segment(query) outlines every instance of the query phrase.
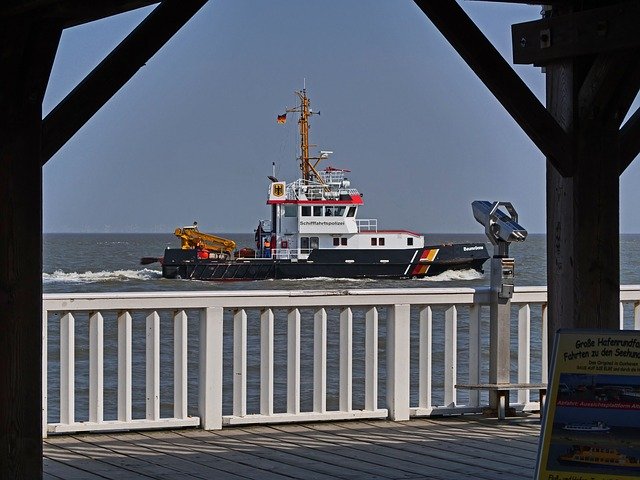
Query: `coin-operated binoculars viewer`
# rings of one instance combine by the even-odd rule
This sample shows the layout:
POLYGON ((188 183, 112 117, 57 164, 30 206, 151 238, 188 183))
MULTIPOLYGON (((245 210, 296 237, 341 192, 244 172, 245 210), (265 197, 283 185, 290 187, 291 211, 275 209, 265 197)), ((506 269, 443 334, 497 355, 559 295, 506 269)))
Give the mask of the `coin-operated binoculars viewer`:
MULTIPOLYGON (((510 384, 510 314, 511 300, 514 290, 514 272, 515 262, 513 258, 509 257, 509 246, 511 242, 523 242, 527 236, 527 232, 518 222, 517 212, 510 202, 472 201, 472 207, 474 216, 477 221, 485 227, 485 232, 490 241, 494 246, 494 252, 491 262, 490 325, 490 359, 489 384, 510 384), (499 207, 504 207, 508 213, 503 212, 499 207)), ((490 409, 495 410, 499 409, 501 399, 495 390, 490 390, 490 409)))

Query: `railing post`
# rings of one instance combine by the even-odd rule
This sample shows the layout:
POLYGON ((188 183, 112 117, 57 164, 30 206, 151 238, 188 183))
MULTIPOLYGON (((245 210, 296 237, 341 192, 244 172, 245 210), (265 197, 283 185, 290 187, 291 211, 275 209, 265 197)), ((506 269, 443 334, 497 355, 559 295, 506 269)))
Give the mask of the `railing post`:
POLYGON ((129 311, 122 311, 118 313, 118 416, 118 420, 122 422, 129 422, 132 418, 132 404, 131 402, 132 386, 132 319, 129 311))
POLYGON ((200 361, 199 382, 199 412, 201 427, 206 430, 218 430, 222 428, 222 398, 223 366, 223 307, 208 307, 201 310, 200 315, 200 331, 199 354, 200 361))
MULTIPOLYGON (((481 308, 479 304, 473 304, 469 310, 469 366, 468 370, 469 374, 468 381, 470 385, 480 384, 481 376, 481 367, 482 363, 481 352, 481 308)), ((480 391, 476 390, 469 390, 469 405, 475 407, 480 406, 480 391)))
POLYGON ((174 414, 174 418, 187 419, 188 386, 187 353, 187 339, 188 335, 187 314, 183 309, 174 313, 174 414))
POLYGON ((444 348, 444 405, 448 407, 455 407, 457 399, 455 386, 457 375, 457 308, 454 304, 445 311, 444 348))
POLYGON ((158 420, 160 417, 160 333, 159 316, 157 312, 153 311, 146 319, 146 420, 158 420))
POLYGON ((326 413, 326 368, 327 346, 327 316, 325 308, 322 308, 314 313, 314 346, 313 375, 314 379, 313 400, 313 412, 326 413))
POLYGON ((292 309, 288 315, 287 352, 287 413, 294 414, 300 413, 300 313, 298 309, 292 309))
POLYGON ((89 421, 99 423, 103 421, 103 400, 104 368, 103 360, 104 356, 103 339, 104 331, 103 327, 104 321, 100 312, 91 312, 89 322, 89 334, 90 338, 89 353, 90 358, 89 415, 89 421))
POLYGON ((274 315, 272 310, 267 308, 262 311, 260 320, 261 324, 261 350, 260 354, 261 362, 260 369, 261 373, 260 386, 260 411, 262 415, 273 415, 274 375, 274 315))
MULTIPOLYGON (((530 306, 527 304, 520 307, 518 311, 518 383, 530 383, 530 347, 531 343, 530 326, 530 306)), ((525 404, 529 402, 530 397, 529 390, 520 390, 518 393, 518 403, 525 404)))
POLYGON ((391 420, 397 421, 408 420, 410 415, 410 304, 397 304, 388 308, 387 333, 387 406, 391 420))
POLYGON ((372 307, 366 312, 365 357, 365 410, 373 411, 377 409, 378 383, 378 312, 376 307, 372 307))
POLYGON ((419 339, 419 392, 418 396, 420 408, 431 408, 432 384, 432 310, 430 306, 426 306, 420 310, 419 339))
POLYGON ((542 320, 541 331, 541 383, 548 383, 548 364, 549 360, 548 353, 548 304, 545 302, 542 306, 542 315, 541 322, 542 320))
POLYGON ((63 424, 71 424, 75 422, 75 385, 74 381, 75 377, 75 356, 74 319, 72 313, 67 313, 60 319, 60 422, 63 424))
POLYGON ((246 346, 247 344, 247 317, 245 309, 239 309, 234 313, 233 345, 233 416, 246 416, 246 380, 247 358, 246 346))
POLYGON ((340 365, 339 369, 340 377, 339 386, 340 390, 339 401, 341 411, 347 412, 352 410, 352 341, 353 331, 352 333, 353 320, 351 308, 347 307, 342 310, 340 314, 340 365))

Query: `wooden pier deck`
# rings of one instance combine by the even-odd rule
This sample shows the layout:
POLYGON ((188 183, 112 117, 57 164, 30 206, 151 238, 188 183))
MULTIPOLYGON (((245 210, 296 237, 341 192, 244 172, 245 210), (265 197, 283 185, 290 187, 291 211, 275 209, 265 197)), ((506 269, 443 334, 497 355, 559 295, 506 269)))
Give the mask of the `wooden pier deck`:
POLYGON ((179 480, 211 479, 230 480, 252 479, 261 480, 299 479, 309 480, 347 479, 351 480, 402 479, 532 479, 537 451, 540 428, 539 417, 534 415, 501 421, 475 416, 462 416, 433 419, 417 419, 406 422, 368 421, 236 427, 210 432, 197 429, 55 436, 46 439, 44 445, 44 479, 87 480, 107 479, 122 480, 174 479, 179 480))

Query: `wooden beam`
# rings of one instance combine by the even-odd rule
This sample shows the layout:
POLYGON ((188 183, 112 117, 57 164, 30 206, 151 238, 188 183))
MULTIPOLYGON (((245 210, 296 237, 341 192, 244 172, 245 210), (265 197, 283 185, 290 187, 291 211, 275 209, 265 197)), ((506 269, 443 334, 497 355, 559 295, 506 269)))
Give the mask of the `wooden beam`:
MULTIPOLYGON (((602 122, 612 122, 618 126, 627 114, 640 89, 640 52, 636 50, 626 50, 621 52, 602 54, 598 55, 580 91, 580 118, 583 123, 591 121, 602 122)), ((640 152, 640 114, 637 110, 619 132, 619 140, 620 152, 618 172, 620 176, 640 152)))
POLYGON ((0 20, 22 16, 28 16, 32 18, 55 19, 62 21, 62 25, 66 28, 144 7, 150 5, 159 3, 161 0, 94 0, 90 1, 82 0, 29 0, 25 1, 5 0, 0 8, 0 20))
POLYGON ((139 26, 116 47, 95 69, 45 117, 43 124, 42 163, 46 163, 144 64, 205 4, 207 0, 164 0, 139 26))
POLYGON ((3 478, 42 478, 42 235, 42 169, 40 159, 40 144, 42 109, 42 100, 62 30, 60 26, 35 19, 0 22, 0 69, 2 73, 0 101, 0 229, 0 340, 0 468, 3 478))
POLYGON ((607 123, 613 122, 619 126, 622 122, 637 94, 640 87, 640 52, 633 50, 623 50, 623 51, 599 54, 595 59, 591 68, 581 87, 578 100, 579 104, 579 117, 581 122, 590 122, 599 121, 607 123))
POLYGON ((512 25, 513 62, 517 64, 526 64, 543 65, 559 59, 591 54, 607 52, 628 48, 640 48, 640 37, 637 33, 640 22, 640 0, 636 0, 629 2, 616 4, 601 8, 596 8, 562 15, 552 16, 536 21, 512 25))
POLYGON ((127 12, 137 9, 160 3, 160 0, 95 0, 88 2, 85 0, 66 0, 56 2, 50 10, 42 13, 43 16, 63 19, 65 28, 71 27, 127 12))
POLYGON ((564 5, 573 3, 576 0, 514 0, 470 0, 473 1, 487 2, 498 3, 513 3, 517 4, 538 5, 564 5))
POLYGON ((573 168, 568 136, 530 90, 454 0, 415 0, 416 4, 429 18, 439 30, 536 145, 550 160, 556 169, 564 175, 571 175, 573 168))
POLYGON ((620 169, 619 173, 622 174, 625 170, 640 153, 640 107, 625 123, 620 131, 620 169))

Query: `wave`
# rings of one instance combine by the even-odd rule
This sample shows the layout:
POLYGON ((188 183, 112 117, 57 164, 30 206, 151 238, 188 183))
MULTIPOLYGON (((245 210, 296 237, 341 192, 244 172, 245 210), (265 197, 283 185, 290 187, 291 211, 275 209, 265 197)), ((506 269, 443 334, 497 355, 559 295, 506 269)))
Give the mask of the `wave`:
POLYGON ((43 283, 52 283, 56 282, 63 283, 94 283, 120 281, 143 280, 150 280, 162 278, 162 271, 150 269, 143 269, 141 270, 126 270, 104 271, 94 272, 88 271, 83 273, 73 272, 64 272, 58 269, 52 273, 43 273, 43 283))
POLYGON ((438 275, 426 277, 418 278, 414 279, 415 281, 438 282, 469 280, 476 280, 484 278, 484 274, 472 269, 466 270, 449 270, 442 273, 438 275))
POLYGON ((374 282, 377 280, 370 278, 352 278, 342 277, 338 278, 330 277, 323 277, 307 277, 300 279, 278 279, 278 281, 291 282, 311 281, 312 282, 320 281, 327 282, 355 282, 359 283, 370 282, 374 282))

